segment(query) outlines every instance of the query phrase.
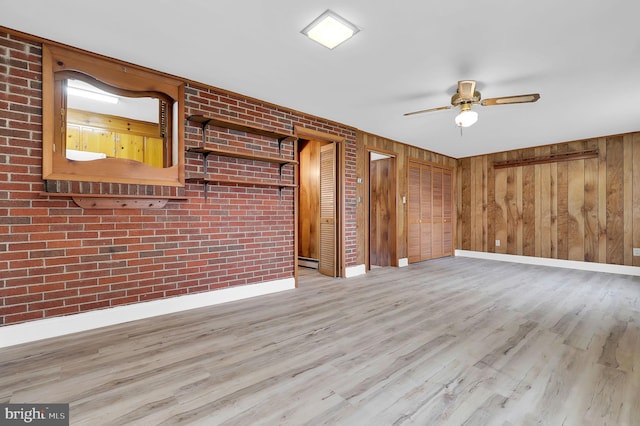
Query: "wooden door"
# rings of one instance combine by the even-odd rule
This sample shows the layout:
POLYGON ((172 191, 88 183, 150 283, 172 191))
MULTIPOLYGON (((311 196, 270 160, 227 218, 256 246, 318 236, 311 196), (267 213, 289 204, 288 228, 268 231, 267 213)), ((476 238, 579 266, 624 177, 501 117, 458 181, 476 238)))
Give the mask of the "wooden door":
POLYGON ((318 269, 322 274, 334 277, 337 275, 336 248, 336 152, 334 144, 328 144, 321 147, 320 158, 320 241, 319 262, 318 269))
POLYGON ((453 185, 452 170, 443 170, 442 179, 442 228, 442 244, 443 242, 442 253, 443 256, 449 256, 453 255, 453 185))
POLYGON ((437 168, 433 168, 432 173, 432 254, 431 258, 438 258, 443 256, 443 201, 442 178, 442 169, 437 168))
POLYGON ((408 259, 410 263, 446 256, 453 255, 453 179, 451 170, 415 162, 409 164, 408 195, 408 259))
POLYGON ((421 221, 421 167, 409 164, 408 189, 408 261, 411 263, 422 260, 421 241, 421 229, 420 225, 421 221))
POLYGON ((394 157, 376 155, 377 159, 370 155, 369 178, 369 259, 370 265, 383 266, 395 266, 397 257, 396 250, 396 184, 395 161, 394 157))

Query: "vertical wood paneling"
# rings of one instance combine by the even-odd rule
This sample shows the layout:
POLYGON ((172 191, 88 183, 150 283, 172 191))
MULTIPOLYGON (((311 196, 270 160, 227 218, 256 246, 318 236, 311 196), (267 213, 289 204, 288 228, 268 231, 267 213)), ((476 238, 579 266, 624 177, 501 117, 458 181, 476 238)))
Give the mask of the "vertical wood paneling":
POLYGON ((598 262, 606 263, 607 255, 607 237, 606 226, 607 214, 606 212, 607 204, 607 147, 606 138, 598 138, 598 145, 599 152, 598 161, 599 174, 598 181, 598 227, 599 231, 598 246, 598 262))
POLYGON ((607 263, 614 264, 624 264, 623 246, 624 238, 624 214, 623 210, 624 206, 624 178, 623 180, 624 153, 623 140, 621 136, 617 136, 607 138, 607 222, 607 263))
POLYGON ((467 158, 462 160, 459 166, 461 175, 461 178, 459 179, 462 190, 461 195, 461 199, 465 201, 462 206, 461 217, 463 223, 469 224, 469 226, 465 226, 460 233, 461 243, 460 247, 465 250, 477 250, 472 242, 472 234, 473 226, 471 210, 473 205, 470 198, 471 196, 472 180, 471 168, 472 158, 467 158))
MULTIPOLYGON (((540 251, 540 256, 546 258, 551 258, 551 187, 550 164, 543 164, 539 165, 540 171, 540 231, 539 229, 541 246, 540 251)), ((543 147, 538 151, 540 155, 546 156, 550 154, 550 147, 543 147)))
MULTIPOLYGON (((541 174, 541 170, 540 165, 536 165, 534 168, 535 179, 534 177, 534 192, 535 196, 534 207, 534 224, 536 232, 535 232, 533 237, 534 241, 534 251, 536 257, 541 257, 542 253, 541 232, 541 222, 542 218, 541 211, 541 199, 542 195, 541 174)), ((541 155, 538 148, 534 151, 536 156, 541 155)))
MULTIPOLYGON (((558 207, 557 186, 557 163, 552 163, 550 166, 550 245, 551 243, 550 252, 550 258, 558 258, 557 245, 558 232, 557 223, 558 207)), ((557 146, 553 146, 551 152, 553 154, 557 153, 557 146)))
POLYGON ((633 256, 633 247, 640 247, 640 158, 640 132, 599 138, 468 158, 459 160, 458 177, 461 190, 457 205, 465 214, 459 215, 458 231, 462 248, 471 250, 584 261, 640 266, 640 256, 633 256), (598 158, 554 162, 545 164, 494 169, 492 163, 509 159, 530 158, 558 153, 581 151, 587 149, 598 149, 598 158), (495 247, 495 240, 501 240, 501 247, 495 247))
POLYGON ((623 169, 624 184, 623 199, 623 233, 624 237, 623 242, 623 264, 632 266, 633 262, 632 250, 633 246, 633 219, 632 215, 633 207, 633 183, 632 179, 633 175, 633 134, 627 134, 623 136, 623 156, 624 160, 623 169))
MULTIPOLYGON (((568 161, 568 260, 584 260, 584 160, 568 161)), ((571 143, 570 149, 576 151, 582 149, 581 143, 571 143)))
MULTIPOLYGON (((599 261, 599 232, 598 209, 598 197, 599 159, 597 158, 584 160, 584 261, 591 262, 595 262, 599 261)), ((597 148, 597 141, 587 141, 587 149, 593 149, 597 148)))
POLYGON ((522 244, 523 248, 523 255, 528 256, 535 256, 535 238, 531 238, 535 233, 535 166, 531 165, 522 167, 523 171, 523 185, 522 189, 523 197, 523 234, 525 237, 522 244))
MULTIPOLYGON (((557 206, 557 232, 558 236, 557 243, 558 259, 568 260, 568 236, 569 222, 568 213, 569 215, 568 204, 569 195, 568 188, 568 170, 569 162, 561 162, 557 164, 557 206)), ((557 147, 557 152, 559 153, 566 152, 568 147, 565 143, 557 147)))
POLYGON ((519 219, 519 215, 518 208, 516 204, 516 170, 510 167, 507 171, 505 200, 504 201, 507 211, 506 215, 507 221, 506 253, 510 254, 517 254, 517 230, 519 219))
POLYGON ((488 163, 491 163, 488 168, 487 175, 487 201, 486 199, 487 207, 487 241, 488 245, 486 249, 489 252, 495 252, 495 241, 496 237, 495 232, 496 203, 495 196, 495 170, 492 165, 495 158, 493 155, 488 157, 488 163))
MULTIPOLYGON (((633 238, 632 246, 635 248, 640 248, 640 133, 634 133, 633 136, 633 179, 632 183, 633 199, 633 208, 632 212, 633 220, 633 232, 632 230, 633 238)), ((632 256, 633 266, 640 266, 640 256, 632 256)))
MULTIPOLYGON (((508 229, 507 228, 507 207, 506 203, 507 191, 507 177, 508 179, 507 169, 497 169, 495 172, 495 216, 494 220, 495 226, 495 240, 500 242, 500 246, 495 246, 495 252, 506 254, 508 229)), ((499 157, 497 154, 496 158, 497 162, 499 157)))

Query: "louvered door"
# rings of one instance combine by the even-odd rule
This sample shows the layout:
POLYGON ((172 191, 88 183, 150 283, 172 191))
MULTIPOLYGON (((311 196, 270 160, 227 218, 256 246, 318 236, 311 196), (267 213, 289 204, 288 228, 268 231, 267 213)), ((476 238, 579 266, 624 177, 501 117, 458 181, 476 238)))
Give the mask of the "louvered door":
POLYGON ((320 158, 320 250, 318 270, 323 274, 334 277, 336 276, 336 202, 335 198, 336 188, 336 161, 335 148, 333 144, 328 144, 321 147, 320 158))
POLYGON ((408 259, 410 263, 446 256, 453 255, 453 226, 452 171, 442 168, 416 162, 409 162, 408 191, 408 259))

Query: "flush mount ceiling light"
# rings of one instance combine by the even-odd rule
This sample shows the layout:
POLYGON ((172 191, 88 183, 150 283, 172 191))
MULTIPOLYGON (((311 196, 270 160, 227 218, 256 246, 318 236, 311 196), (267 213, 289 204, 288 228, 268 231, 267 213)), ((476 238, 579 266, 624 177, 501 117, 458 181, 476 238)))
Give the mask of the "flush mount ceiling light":
POLYGON ((330 49, 333 49, 357 33, 360 30, 356 26, 330 10, 327 10, 301 31, 302 34, 330 49))

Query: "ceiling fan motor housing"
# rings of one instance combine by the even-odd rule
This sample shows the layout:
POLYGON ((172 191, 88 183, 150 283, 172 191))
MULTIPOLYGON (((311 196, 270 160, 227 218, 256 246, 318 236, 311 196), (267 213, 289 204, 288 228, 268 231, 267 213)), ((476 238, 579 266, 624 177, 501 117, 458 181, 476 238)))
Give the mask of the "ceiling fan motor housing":
POLYGON ((451 100, 451 104, 455 106, 458 106, 462 104, 473 103, 477 103, 481 100, 481 95, 479 91, 474 91, 473 96, 469 97, 465 97, 461 95, 461 94, 457 92, 452 96, 451 100))

